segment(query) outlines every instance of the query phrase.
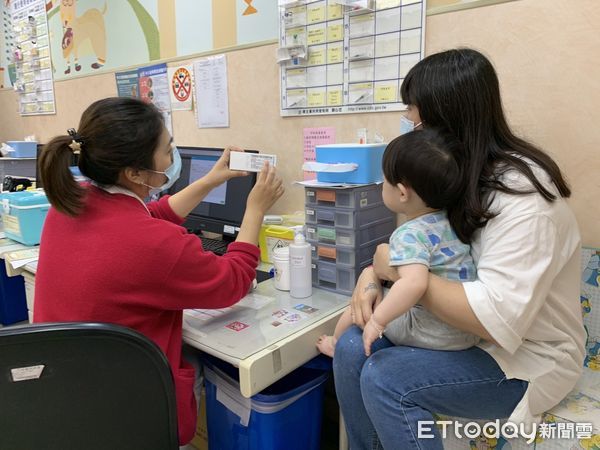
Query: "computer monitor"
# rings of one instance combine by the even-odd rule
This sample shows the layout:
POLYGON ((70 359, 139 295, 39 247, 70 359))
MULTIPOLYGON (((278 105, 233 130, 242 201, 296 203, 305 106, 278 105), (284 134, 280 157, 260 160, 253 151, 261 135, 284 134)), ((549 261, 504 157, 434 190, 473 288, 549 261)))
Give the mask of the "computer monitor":
MULTIPOLYGON (((245 211, 247 198, 256 181, 256 173, 247 176, 233 178, 210 192, 198 206, 191 211, 183 225, 194 233, 205 231, 221 234, 224 239, 237 237, 245 211)), ((173 194, 181 190, 207 173, 222 155, 224 149, 201 147, 178 146, 182 162, 181 175, 174 185, 169 189, 168 193, 173 194)))

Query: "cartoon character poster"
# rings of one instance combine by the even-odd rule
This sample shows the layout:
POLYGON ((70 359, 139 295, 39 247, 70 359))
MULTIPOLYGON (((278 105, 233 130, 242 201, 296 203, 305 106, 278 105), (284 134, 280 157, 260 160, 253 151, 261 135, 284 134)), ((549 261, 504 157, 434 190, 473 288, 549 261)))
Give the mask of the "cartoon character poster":
POLYGON ((278 14, 277 0, 236 0, 236 8, 232 10, 228 2, 198 1, 177 2, 170 0, 45 0, 49 27, 54 75, 55 79, 67 79, 79 75, 92 75, 106 69, 143 65, 156 61, 210 51, 216 48, 247 44, 277 38, 278 14), (224 30, 229 30, 226 39, 222 38, 224 30))

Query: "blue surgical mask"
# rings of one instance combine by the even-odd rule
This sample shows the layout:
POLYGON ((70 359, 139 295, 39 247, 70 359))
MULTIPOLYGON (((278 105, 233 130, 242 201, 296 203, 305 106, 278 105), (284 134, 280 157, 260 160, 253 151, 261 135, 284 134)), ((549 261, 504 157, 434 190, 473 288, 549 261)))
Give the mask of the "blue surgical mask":
POLYGON ((401 116, 400 123, 400 135, 402 135, 410 132, 414 130, 414 129, 422 124, 422 121, 415 125, 415 123, 404 116, 401 116))
POLYGON ((178 179, 180 175, 181 169, 182 164, 180 155, 178 150, 176 146, 173 146, 173 161, 171 165, 164 171, 159 171, 148 169, 146 170, 156 173, 162 174, 167 177, 167 181, 163 185, 156 187, 143 183, 142 184, 150 188, 150 195, 151 197, 161 192, 169 189, 178 179))

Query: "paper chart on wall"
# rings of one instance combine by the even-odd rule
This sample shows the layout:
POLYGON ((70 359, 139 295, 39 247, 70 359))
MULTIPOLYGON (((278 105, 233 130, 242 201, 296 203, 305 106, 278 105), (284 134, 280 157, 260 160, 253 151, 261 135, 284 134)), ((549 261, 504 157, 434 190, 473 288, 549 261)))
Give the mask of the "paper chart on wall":
POLYGON ((351 4, 369 7, 345 6, 351 3, 337 0, 295 1, 280 0, 280 49, 279 54, 285 54, 285 49, 290 49, 288 58, 280 63, 280 110, 282 116, 397 111, 407 109, 400 99, 400 86, 407 73, 424 55, 424 48, 426 0, 371 0, 351 4), (297 57, 298 51, 292 50, 299 46, 307 50, 306 58, 297 57))
MULTIPOLYGON (((13 39, 11 49, 7 49, 10 53, 15 65, 16 80, 13 86, 18 95, 19 111, 21 115, 55 114, 55 103, 52 68, 50 56, 46 10, 46 2, 42 0, 18 0, 11 3, 11 19, 13 39)), ((63 45, 69 45, 67 36, 63 40, 63 45)))
POLYGON ((227 71, 226 55, 218 55, 199 60, 194 62, 194 69, 197 121, 198 128, 229 127, 228 94, 227 71))

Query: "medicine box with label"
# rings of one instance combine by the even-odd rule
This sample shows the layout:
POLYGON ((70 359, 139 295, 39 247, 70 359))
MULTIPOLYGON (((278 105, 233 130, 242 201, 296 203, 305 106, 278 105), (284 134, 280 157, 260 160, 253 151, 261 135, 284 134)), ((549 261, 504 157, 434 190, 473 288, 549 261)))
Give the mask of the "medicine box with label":
POLYGON ((271 166, 276 166, 276 155, 252 153, 240 152, 230 152, 230 158, 229 167, 231 170, 235 170, 255 172, 260 172, 263 166, 265 161, 268 161, 271 166))

